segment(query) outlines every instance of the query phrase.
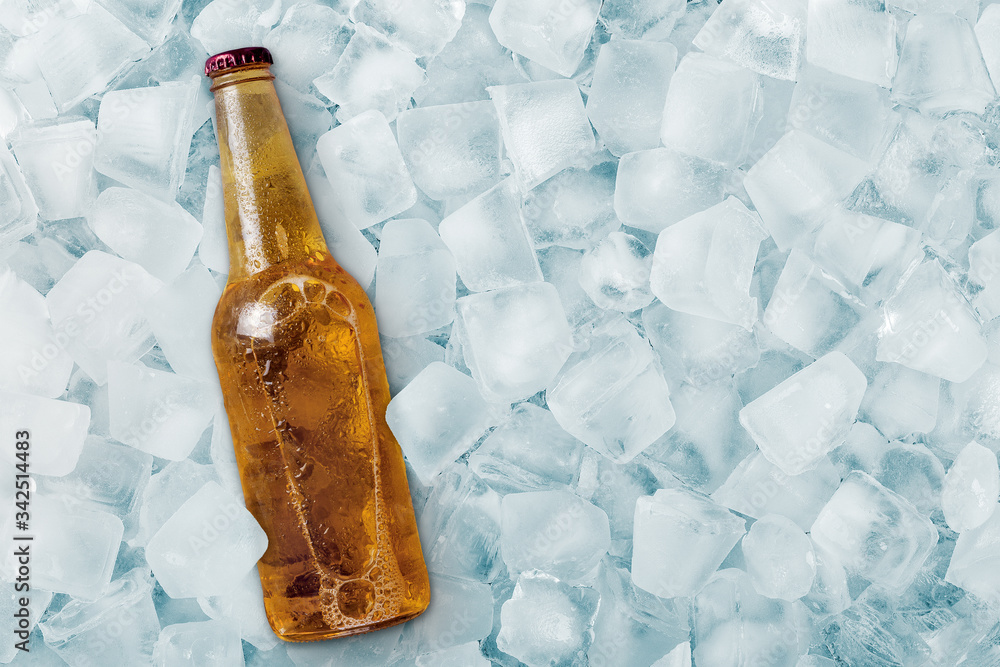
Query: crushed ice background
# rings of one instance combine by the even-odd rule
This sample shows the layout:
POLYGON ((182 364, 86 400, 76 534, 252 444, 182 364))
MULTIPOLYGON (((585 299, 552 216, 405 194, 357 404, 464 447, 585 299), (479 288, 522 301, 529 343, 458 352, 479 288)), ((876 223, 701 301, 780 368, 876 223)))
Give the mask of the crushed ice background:
MULTIPOLYGON (((0 660, 17 664, 182 665, 690 665, 992 665, 1000 662, 1000 474, 1000 275, 1000 114, 992 81, 1000 77, 1000 4, 968 0, 708 0, 702 2, 594 0, 362 0, 358 3, 2 0, 0 11, 0 397, 2 544, 13 544, 14 431, 30 428, 34 543, 31 654, 13 650, 14 594, 0 594, 0 660), (208 52, 261 43, 274 53, 278 90, 332 252, 374 297, 393 394, 387 417, 406 455, 432 586, 432 607, 415 622, 358 638, 305 645, 281 644, 265 624, 255 564, 267 540, 244 506, 208 343, 208 325, 228 269, 211 98, 200 69, 208 52)), ((5 545, 1 576, 10 581, 17 568, 5 545)))

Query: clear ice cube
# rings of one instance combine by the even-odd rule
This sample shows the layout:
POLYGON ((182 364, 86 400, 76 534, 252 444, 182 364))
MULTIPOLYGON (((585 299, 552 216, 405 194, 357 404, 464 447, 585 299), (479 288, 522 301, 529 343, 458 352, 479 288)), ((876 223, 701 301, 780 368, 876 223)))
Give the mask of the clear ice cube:
POLYGON ((557 0, 496 0, 488 20, 501 45, 565 77, 571 77, 583 59, 601 8, 600 0, 580 0, 570 3, 564 3, 557 0))
POLYGON ((611 232, 601 243, 584 255, 580 265, 580 284, 598 307, 623 312, 632 312, 648 305, 654 300, 649 288, 649 278, 652 261, 652 253, 637 237, 621 232, 611 232))
POLYGON ((4 142, 0 149, 0 191, 3 195, 0 199, 0 249, 33 233, 37 227, 38 209, 20 168, 4 142))
MULTIPOLYGON (((96 192, 94 184, 94 148, 97 138, 95 127, 91 120, 70 116, 61 118, 53 124, 25 126, 19 129, 11 138, 12 150, 36 205, 40 218, 47 220, 60 220, 79 217, 86 213, 94 199, 96 192)), ((18 192, 12 179, 11 195, 18 192)))
POLYGON ((403 4, 392 0, 361 0, 352 7, 350 15, 355 22, 371 26, 385 35, 391 41, 420 57, 432 57, 440 53, 447 43, 453 39, 462 23, 466 5, 465 0, 412 0, 403 4))
POLYGON ((0 390, 0 427, 10 434, 10 446, 3 449, 0 457, 14 465, 19 462, 15 442, 27 440, 29 444, 30 470, 32 474, 59 476, 66 475, 74 469, 83 447, 91 417, 91 408, 77 403, 0 390), (28 437, 13 438, 19 431, 28 431, 28 437))
POLYGON ((535 247, 539 249, 553 245, 579 249, 587 249, 592 247, 609 233, 620 227, 613 205, 618 162, 603 161, 588 168, 572 167, 563 170, 526 194, 521 210, 521 215, 530 233, 535 247))
POLYGON ((942 503, 944 515, 949 527, 959 533, 979 527, 991 517, 995 511, 1000 493, 1000 470, 995 452, 973 441, 961 450, 946 474, 942 491, 942 503))
POLYGON ((301 2, 288 6, 280 23, 264 36, 261 44, 271 52, 274 61, 271 70, 278 79, 302 92, 310 92, 313 80, 334 68, 345 49, 353 33, 346 17, 328 6, 301 2))
POLYGON ((897 19, 886 7, 886 3, 881 0, 811 0, 808 4, 806 57, 811 64, 850 78, 888 88, 896 71, 897 61, 896 29, 897 19))
POLYGON ((817 568, 812 542, 802 529, 788 518, 775 514, 767 514, 753 524, 742 542, 742 550, 751 582, 757 592, 766 597, 791 601, 798 600, 807 594, 812 587, 817 568))
POLYGON ((211 620, 205 621, 171 624, 162 629, 154 651, 154 663, 160 667, 176 667, 212 664, 221 667, 244 667, 244 656, 238 625, 228 620, 211 620))

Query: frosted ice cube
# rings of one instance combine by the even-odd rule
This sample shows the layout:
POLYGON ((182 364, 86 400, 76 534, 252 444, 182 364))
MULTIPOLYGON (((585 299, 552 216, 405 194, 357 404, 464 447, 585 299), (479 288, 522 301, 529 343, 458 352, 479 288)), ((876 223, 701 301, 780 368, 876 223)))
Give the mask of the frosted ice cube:
POLYGON ((21 170, 5 143, 0 148, 0 190, 3 194, 0 200, 0 247, 4 247, 33 233, 37 227, 38 210, 21 170))
POLYGON ((191 141, 200 119, 194 113, 201 86, 196 78, 186 82, 163 82, 160 86, 109 91, 102 99, 97 126, 98 131, 94 167, 97 171, 122 183, 168 201, 175 197, 185 172, 191 141))
POLYGON ((139 514, 139 532, 130 542, 134 546, 143 546, 176 511, 180 506, 208 481, 216 480, 216 474, 211 466, 198 464, 186 459, 182 461, 169 463, 156 474, 151 477, 144 491, 139 514))
POLYGON ((29 285, 17 277, 13 272, 0 269, 0 312, 5 313, 0 325, 0 389, 15 392, 24 392, 51 398, 59 397, 65 391, 74 363, 64 347, 66 340, 56 337, 48 315, 45 299, 29 285))
POLYGON ((811 589, 816 572, 815 555, 811 540, 800 527, 784 516, 769 514, 762 517, 752 525, 742 543, 742 549, 751 581, 756 591, 765 597, 794 601, 806 595, 811 589))
POLYGON ((455 464, 438 476, 419 516, 419 532, 423 542, 425 559, 431 571, 487 582, 494 580, 501 569, 500 544, 501 499, 497 493, 487 485, 465 465, 455 464))
POLYGON ((465 361, 486 397, 500 401, 510 402, 529 397, 547 386, 554 378, 572 351, 571 333, 556 290, 551 284, 538 282, 470 295, 457 300, 458 322, 468 346, 464 347, 465 361))
POLYGON ((12 437, 19 432, 28 431, 28 438, 18 436, 17 440, 29 440, 31 474, 61 476, 70 473, 76 464, 85 439, 91 416, 90 407, 76 403, 5 391, 0 391, 0 428, 10 434, 11 445, 4 448, 0 457, 14 464, 18 463, 17 451, 12 437))
POLYGON ((270 51, 274 60, 271 70, 278 79, 302 92, 310 92, 313 80, 334 68, 345 49, 353 31, 346 17, 330 7, 323 5, 301 2, 288 6, 280 23, 263 38, 262 45, 270 51))
POLYGON ((420 57, 437 55, 456 34, 462 22, 466 5, 465 0, 420 0, 402 3, 391 0, 361 0, 351 8, 350 16, 356 22, 366 24, 383 33, 391 41, 420 57))
POLYGON ((815 615, 821 618, 825 618, 843 611, 850 607, 852 599, 849 591, 846 572, 837 558, 814 544, 814 552, 816 564, 816 575, 814 579, 812 588, 802 601, 815 615))
POLYGON ((57 111, 44 81, 38 80, 16 86, 13 91, 21 105, 32 120, 37 121, 57 117, 57 111))
POLYGON ((1000 315, 1000 229, 988 234, 973 243, 969 250, 969 281, 977 286, 981 286, 982 290, 974 296, 974 304, 978 312, 985 318, 992 318, 1000 315))
POLYGON ((927 433, 933 430, 937 420, 939 403, 940 379, 895 364, 880 365, 860 409, 864 419, 878 428, 886 437, 896 439, 915 433, 927 433))
MULTIPOLYGON (((595 140, 577 84, 571 80, 560 79, 489 87, 488 91, 498 113, 505 149, 513 164, 518 178, 525 189, 531 189, 571 164, 580 156, 595 147, 595 140)), ((532 10, 527 6, 521 10, 521 15, 532 10)))
POLYGON ((181 667, 185 665, 217 665, 221 667, 243 667, 245 663, 238 624, 225 620, 210 620, 198 622, 179 623, 166 626, 162 629, 154 651, 154 664, 164 667, 181 667))
POLYGON ((896 20, 881 0, 865 0, 861 3, 850 0, 811 0, 808 4, 806 57, 811 64, 842 75, 888 88, 896 71, 897 59, 896 30, 896 20))
MULTIPOLYGON (((251 569, 235 587, 222 595, 198 599, 197 603, 204 613, 213 620, 231 620, 238 624, 241 637, 261 651, 266 651, 275 647, 279 642, 277 636, 271 628, 267 619, 263 599, 263 592, 259 575, 256 569, 251 569)), ((318 647, 323 644, 310 644, 318 647)), ((328 652, 333 647, 327 647, 328 652)))
POLYGON ((604 0, 599 18, 613 35, 627 39, 639 39, 658 40, 665 39, 672 31, 680 18, 685 14, 686 4, 685 0, 668 0, 664 2, 657 0, 648 1, 620 0, 604 0))
POLYGON ((726 172, 710 163, 698 159, 685 157, 665 149, 657 149, 623 156, 615 197, 616 211, 626 224, 657 232, 670 225, 718 202, 722 197, 726 172))
POLYGON ((600 602, 600 594, 592 588, 571 586, 545 574, 522 573, 518 578, 511 598, 503 604, 501 611, 501 625, 496 640, 499 649, 530 667, 539 667, 552 664, 573 664, 575 658, 584 656, 593 641, 593 626, 600 602))
POLYGON ((482 583, 431 573, 430 586, 434 593, 430 605, 420 616, 407 624, 401 643, 412 654, 427 653, 483 639, 490 634, 493 625, 494 609, 493 597, 489 586, 482 583))
MULTIPOLYGON (((55 593, 64 593, 84 602, 93 602, 106 593, 110 582, 123 533, 123 523, 113 514, 76 504, 60 496, 52 496, 36 493, 31 495, 29 526, 27 531, 15 530, 13 524, 8 524, 3 531, 8 543, 13 545, 30 544, 31 586, 55 593), (32 542, 13 542, 9 540, 31 534, 32 542)), ((12 582, 18 570, 17 546, 12 546, 4 561, 4 578, 12 582)))
POLYGON ((918 108, 922 113, 935 114, 964 111, 981 115, 987 106, 997 96, 971 24, 965 19, 950 13, 921 13, 907 23, 905 37, 902 44, 898 67, 892 83, 893 97, 901 103, 918 108))
POLYGON ((650 277, 651 292, 666 305, 675 310, 741 326, 749 330, 757 318, 757 300, 749 295, 750 282, 760 242, 766 237, 756 216, 734 197, 728 197, 725 201, 664 229, 658 234, 650 277))
POLYGON ((637 40, 614 40, 602 46, 595 65, 594 76, 586 106, 587 114, 608 150, 618 156, 634 151, 656 148, 659 144, 659 137, 665 100, 677 59, 677 50, 672 44, 637 40))
POLYGON ((738 325, 729 324, 672 310, 657 301, 642 310, 642 322, 646 335, 658 355, 668 381, 676 377, 699 387, 724 379, 756 366, 760 356, 756 337, 753 332, 738 325))
POLYGON ((136 567, 112 582, 106 594, 95 602, 71 600, 56 613, 38 623, 46 643, 68 664, 104 664, 108 665, 151 664, 153 649, 161 628, 152 597, 154 583, 145 567, 136 567))
POLYGON ((635 507, 632 565, 632 579, 636 586, 661 597, 684 597, 693 595, 704 586, 745 532, 745 521, 700 494, 682 488, 657 490, 652 496, 639 497, 635 507))
POLYGON ((171 598, 207 596, 224 594, 235 588, 246 574, 252 570, 266 549, 268 540, 263 530, 241 502, 215 482, 208 482, 182 505, 160 528, 145 547, 146 558, 157 580, 171 598))
POLYGON ((793 249, 786 262, 763 315, 762 321, 772 333, 798 350, 817 358, 835 349, 848 338, 868 312, 864 305, 831 276, 813 263, 803 252, 793 249))
POLYGON ((208 382, 145 367, 112 361, 108 365, 108 382, 111 434, 116 440, 158 457, 178 461, 189 455, 213 417, 218 401, 216 388, 208 382))
POLYGON ((422 482, 428 483, 440 472, 471 447, 492 423, 490 409, 479 393, 473 380, 464 374, 441 362, 433 362, 426 367, 401 391, 390 401, 386 414, 386 419, 414 471, 422 482))
POLYGON ((995 546, 1000 536, 1000 512, 993 511, 989 518, 977 527, 963 531, 958 537, 944 581, 966 590, 987 603, 994 604, 1000 599, 1000 571, 997 567, 998 554, 995 546))
MULTIPOLYGON (((216 272, 224 274, 229 274, 229 262, 228 241, 225 223, 223 191, 220 167, 211 164, 208 171, 202 217, 203 234, 198 249, 198 257, 206 267, 216 272)), ((313 189, 310 183, 310 192, 313 189)))
POLYGON ((47 23, 55 19, 76 16, 83 12, 88 7, 83 3, 64 0, 48 0, 29 4, 4 3, 4 12, 0 19, 0 23, 12 36, 23 37, 35 34, 47 23))
POLYGON ((954 382, 964 382, 983 365, 987 355, 986 344, 977 318, 951 278, 936 259, 923 264, 914 271, 896 293, 884 306, 884 323, 879 333, 877 357, 879 361, 895 362, 912 369, 954 382))
POLYGON ((432 199, 439 200, 457 196, 479 193, 499 180, 501 173, 500 155, 501 151, 499 123, 494 106, 486 100, 466 103, 432 106, 404 111, 398 116, 396 124, 400 150, 417 186, 432 199))
POLYGON ((135 5, 124 0, 103 0, 102 4, 116 17, 124 23, 130 30, 144 39, 152 46, 156 46, 164 42, 171 29, 171 25, 182 4, 182 0, 160 0, 156 2, 135 5))
POLYGON ((415 667, 489 667, 493 664, 482 655, 478 642, 471 642, 439 651, 418 655, 415 660, 415 667))
POLYGON ((378 318, 379 330, 382 335, 392 337, 404 337, 429 332, 449 324, 454 318, 455 288, 455 259, 428 222, 418 219, 390 220, 383 228, 380 243, 374 304, 378 318))
POLYGON ((653 299, 649 286, 649 278, 652 261, 652 253, 638 238, 622 232, 612 232, 592 250, 585 254, 580 265, 580 284, 598 307, 624 312, 631 312, 649 305, 653 299))
POLYGON ((23 127, 11 139, 11 144, 26 183, 32 194, 40 217, 47 220, 59 220, 83 216, 95 197, 93 165, 94 148, 97 138, 95 127, 90 120, 71 116, 62 118, 54 124, 23 127))
POLYGON ((740 421, 759 446, 763 455, 788 475, 796 475, 816 467, 825 455, 843 442, 854 422, 867 386, 865 375, 841 352, 831 352, 796 373, 744 407, 740 414, 740 421))
POLYGON ((821 512, 811 528, 811 536, 818 546, 833 554, 848 570, 890 590, 901 591, 911 583, 938 540, 938 534, 932 522, 920 513, 908 501, 884 487, 866 473, 853 471, 844 481, 821 512))
POLYGON ((997 507, 998 496, 1000 496, 1000 471, 995 453, 973 441, 961 450, 946 474, 942 492, 942 505, 945 518, 950 528, 959 533, 979 527, 992 516, 997 507))
POLYGON ((995 89, 1000 78, 1000 8, 989 5, 983 8, 974 29, 981 52, 995 89))
POLYGON ((563 428, 597 451, 617 462, 629 461, 673 426, 675 417, 667 385, 656 363, 650 346, 626 320, 616 318, 593 331, 589 350, 576 353, 547 389, 547 401, 552 413, 563 428))
POLYGON ((747 173, 743 184, 765 226, 781 250, 786 250, 817 226, 816 216, 827 208, 850 194, 868 171, 868 165, 863 161, 798 130, 789 130, 747 173))
POLYGON ((159 345, 170 365, 177 373, 213 382, 217 381, 217 373, 210 345, 212 319, 221 294, 221 289, 205 267, 195 264, 169 284, 164 286, 146 302, 144 311, 159 345))
POLYGON ((694 38, 694 45, 709 54, 727 58, 744 67, 777 79, 796 80, 802 59, 806 33, 807 5, 799 0, 724 0, 694 38))
POLYGON ((584 459, 583 444, 564 430, 548 411, 526 402, 516 406, 509 417, 488 435, 484 442, 469 456, 468 467, 500 493, 573 486, 584 459))
POLYGON ((571 77, 583 59, 601 8, 600 0, 581 0, 571 3, 561 3, 556 0, 546 0, 539 2, 528 0, 496 0, 490 13, 489 22, 500 44, 565 77, 571 77))
POLYGON ((663 111, 661 137, 664 145, 684 153, 718 163, 726 167, 736 167, 744 161, 763 111, 761 78, 755 73, 707 54, 691 52, 681 60, 670 82, 663 111))
POLYGON ((192 36, 199 40, 207 53, 213 54, 232 49, 261 44, 264 37, 281 16, 283 3, 279 0, 254 0, 236 3, 229 0, 213 0, 204 6, 191 23, 190 31, 192 36))
POLYGON ((541 248, 552 245, 583 249, 590 248, 610 232, 620 227, 613 205, 617 167, 617 162, 606 161, 588 168, 567 168, 527 193, 521 211, 522 218, 526 223, 536 248, 541 248))
POLYGON ((723 485, 712 493, 712 499, 725 506, 751 517, 760 518, 767 514, 777 514, 789 518, 803 530, 808 530, 823 507, 839 486, 841 479, 836 467, 825 456, 815 469, 792 476, 787 475, 757 451, 748 456, 733 472, 723 485))
POLYGON ((327 177, 335 192, 336 200, 343 214, 362 230, 410 208, 417 200, 417 193, 385 116, 376 109, 354 116, 348 121, 324 134, 318 141, 317 151, 327 177))
POLYGON ((945 474, 942 464, 930 450, 919 444, 896 443, 882 454, 872 473, 873 477, 884 486, 909 501, 924 515, 930 515, 940 510, 942 491, 945 474))
POLYGON ((512 575, 521 572, 538 570, 564 581, 579 581, 594 569, 606 553, 610 545, 610 532, 608 518, 604 511, 567 490, 550 490, 509 494, 503 497, 501 512, 501 545, 504 562, 512 575))
POLYGON ((133 61, 138 60, 150 51, 145 41, 130 30, 99 3, 93 1, 85 13, 63 20, 54 21, 48 29, 42 31, 33 45, 37 58, 38 67, 59 112, 63 113, 89 97, 105 90, 109 83, 133 61))
POLYGON ((189 265, 202 236, 202 226, 176 202, 166 203, 147 194, 130 188, 110 187, 102 192, 87 217, 88 223, 98 237, 125 259, 139 264, 157 278, 171 282, 189 265))
POLYGON ((424 83, 426 78, 424 69, 416 63, 412 53, 393 44, 380 33, 362 24, 355 24, 355 32, 334 68, 313 81, 315 88, 328 99, 339 107, 336 114, 338 120, 343 123, 367 110, 378 110, 390 121, 394 120, 399 112, 408 107, 414 91, 424 83))

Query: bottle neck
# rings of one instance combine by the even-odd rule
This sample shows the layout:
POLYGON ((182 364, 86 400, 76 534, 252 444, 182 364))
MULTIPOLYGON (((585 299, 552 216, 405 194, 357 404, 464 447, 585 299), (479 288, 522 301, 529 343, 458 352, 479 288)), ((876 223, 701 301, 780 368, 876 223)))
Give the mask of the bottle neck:
POLYGON ((244 67, 213 76, 212 88, 215 98, 225 213, 230 255, 230 282, 243 279, 280 263, 323 259, 329 255, 273 83, 273 77, 266 66, 257 65, 244 67))

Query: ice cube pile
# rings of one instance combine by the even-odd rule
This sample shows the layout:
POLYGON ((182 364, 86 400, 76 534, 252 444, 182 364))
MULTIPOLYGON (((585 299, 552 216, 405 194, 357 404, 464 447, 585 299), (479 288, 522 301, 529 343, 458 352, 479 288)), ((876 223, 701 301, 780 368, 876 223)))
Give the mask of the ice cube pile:
POLYGON ((1000 105, 1000 5, 994 0, 192 0, 0 0, 0 541, 0 663, 52 665, 643 667, 986 666, 1000 663, 1000 105), (387 417, 405 454, 432 586, 431 608, 410 623, 367 635, 310 644, 283 644, 267 626, 255 565, 268 540, 244 504, 209 343, 210 320, 229 269, 211 96, 201 70, 207 54, 261 44, 274 53, 277 88, 330 249, 375 303, 392 394, 387 417), (14 432, 30 429, 34 546, 29 655, 15 649, 14 432))

